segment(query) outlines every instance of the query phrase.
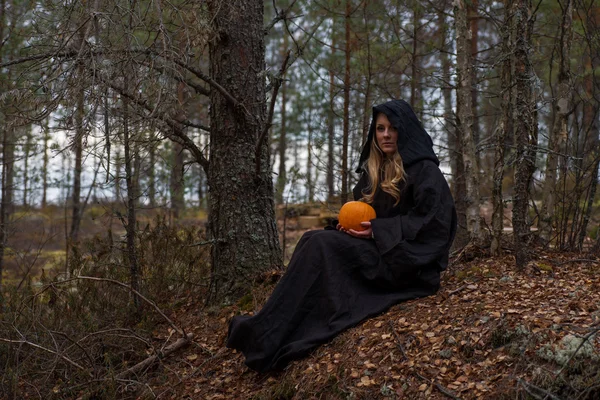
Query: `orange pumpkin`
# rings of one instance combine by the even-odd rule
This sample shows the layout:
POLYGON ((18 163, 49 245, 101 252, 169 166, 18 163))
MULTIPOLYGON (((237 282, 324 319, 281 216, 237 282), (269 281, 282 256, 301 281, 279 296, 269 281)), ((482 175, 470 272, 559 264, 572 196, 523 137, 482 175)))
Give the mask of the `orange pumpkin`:
POLYGON ((352 229, 356 231, 362 231, 367 229, 361 225, 361 222, 367 222, 376 217, 376 213, 372 206, 367 203, 359 201, 351 201, 344 204, 340 210, 338 219, 341 226, 347 230, 352 229))

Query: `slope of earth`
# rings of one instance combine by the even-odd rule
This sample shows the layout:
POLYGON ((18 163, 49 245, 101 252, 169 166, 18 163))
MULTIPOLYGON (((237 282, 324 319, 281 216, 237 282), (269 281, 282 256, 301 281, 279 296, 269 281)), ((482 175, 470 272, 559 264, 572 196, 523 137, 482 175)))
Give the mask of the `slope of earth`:
POLYGON ((593 260, 580 260, 581 255, 541 254, 521 273, 515 271, 512 257, 475 259, 467 262, 455 262, 443 278, 443 286, 435 296, 396 305, 385 313, 348 330, 329 343, 319 347, 309 357, 293 362, 283 373, 257 374, 244 366, 242 354, 223 347, 230 318, 246 309, 258 309, 266 297, 265 290, 257 289, 255 300, 220 310, 201 309, 200 305, 191 304, 173 315, 174 320, 196 336, 193 345, 165 360, 152 374, 150 385, 155 398, 192 399, 431 399, 514 398, 585 399, 600 398, 600 317, 600 264, 593 260))

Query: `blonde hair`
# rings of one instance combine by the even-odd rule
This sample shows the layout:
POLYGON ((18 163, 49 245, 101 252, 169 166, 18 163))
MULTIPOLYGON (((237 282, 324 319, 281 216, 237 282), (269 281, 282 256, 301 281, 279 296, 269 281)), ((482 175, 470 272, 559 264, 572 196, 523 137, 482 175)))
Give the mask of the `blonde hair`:
POLYGON ((371 204, 374 200, 374 198, 378 185, 385 192, 391 195, 395 200, 394 206, 398 204, 400 200, 400 191, 397 184, 405 180, 405 173, 401 156, 397 151, 391 158, 387 157, 379 147, 377 143, 376 136, 374 135, 371 142, 369 157, 366 165, 369 178, 369 185, 363 191, 363 201, 371 204))

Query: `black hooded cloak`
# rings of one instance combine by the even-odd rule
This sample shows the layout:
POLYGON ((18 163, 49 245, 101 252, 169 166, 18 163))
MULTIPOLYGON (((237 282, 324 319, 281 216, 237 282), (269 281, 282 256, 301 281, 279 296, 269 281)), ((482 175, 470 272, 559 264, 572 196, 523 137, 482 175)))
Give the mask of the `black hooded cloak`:
POLYGON ((369 181, 364 165, 369 155, 371 141, 374 140, 376 114, 383 112, 398 132, 398 147, 406 173, 406 179, 401 185, 401 200, 394 206, 395 198, 380 190, 376 192, 373 203, 378 218, 371 220, 374 240, 360 239, 334 229, 307 231, 297 245, 286 272, 261 311, 254 316, 235 316, 229 327, 227 346, 241 351, 246 356, 246 366, 261 372, 284 368, 291 360, 304 356, 315 347, 329 340, 344 330, 367 318, 377 315, 399 302, 433 294, 439 289, 441 271, 447 268, 449 250, 456 232, 456 214, 452 197, 446 181, 438 167, 439 162, 432 148, 433 142, 408 104, 401 100, 394 100, 373 108, 373 118, 357 171, 362 174, 353 192, 355 200, 360 199, 369 181))

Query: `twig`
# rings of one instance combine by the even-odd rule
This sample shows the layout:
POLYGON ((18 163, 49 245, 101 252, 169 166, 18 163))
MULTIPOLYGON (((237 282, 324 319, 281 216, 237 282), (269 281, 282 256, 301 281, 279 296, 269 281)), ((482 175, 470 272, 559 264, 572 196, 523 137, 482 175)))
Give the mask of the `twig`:
POLYGON ((194 336, 192 333, 188 333, 185 337, 180 338, 174 343, 166 347, 161 351, 149 357, 128 369, 120 373, 116 377, 116 379, 124 379, 129 376, 136 374, 141 371, 147 368, 160 359, 164 358, 183 347, 190 343, 194 336))
POLYGON ((256 161, 255 176, 258 177, 260 172, 261 164, 261 159, 260 154, 262 145, 266 137, 272 121, 273 117, 275 102, 279 88, 283 79, 283 77, 287 69, 301 56, 304 49, 313 37, 322 22, 316 23, 312 31, 308 36, 302 47, 299 47, 296 52, 290 60, 290 52, 289 50, 280 70, 275 80, 268 117, 266 121, 264 122, 263 129, 256 143, 255 150, 255 159, 256 161))
POLYGON ((452 290, 446 293, 450 296, 459 292, 467 288, 468 284, 465 284, 456 289, 452 290))
POLYGON ((293 0, 292 2, 285 10, 281 11, 277 10, 275 6, 275 2, 273 0, 273 5, 275 9, 276 13, 276 15, 270 23, 264 28, 264 32, 265 36, 268 35, 268 34, 272 27, 274 27, 277 22, 288 19, 287 13, 292 9, 292 8, 295 4, 297 0, 293 0))
POLYGON ((195 243, 188 245, 187 246, 187 247, 191 247, 216 244, 217 243, 221 243, 226 241, 223 239, 211 239, 213 240, 209 240, 195 243))
POLYGON ((401 352, 404 358, 404 359, 408 360, 409 359, 401 343, 401 339, 394 327, 392 321, 388 321, 391 329, 397 341, 397 346, 401 352))
POLYGON ((415 371, 414 373, 421 379, 429 383, 429 384, 433 384, 438 390, 450 398, 454 399, 455 400, 460 400, 461 398, 456 395, 449 389, 448 389, 439 383, 429 379, 426 377, 415 371))
POLYGON ((280 88, 283 81, 283 77, 287 69, 287 67, 290 57, 291 53, 288 49, 288 51, 278 74, 275 78, 275 82, 268 115, 264 125, 263 130, 260 135, 257 141, 255 149, 255 157, 256 163, 255 174, 257 177, 260 175, 261 161, 260 152, 261 154, 262 145, 265 139, 271 124, 273 118, 276 99, 280 88))
POLYGON ((555 373, 555 377, 559 376, 563 371, 566 367, 577 354, 579 351, 583 346, 596 332, 600 331, 600 327, 597 327, 584 336, 581 342, 575 350, 570 356, 568 360, 564 363, 562 367, 555 373))
POLYGON ((549 398, 553 400, 562 400, 562 399, 544 389, 530 383, 520 378, 516 379, 520 385, 521 384, 527 392, 527 393, 537 399, 547 399, 549 398), (545 396, 543 397, 533 392, 531 389, 539 392, 545 396))
MULTIPOLYGON (((65 356, 55 351, 39 345, 25 340, 15 340, 0 338, 0 341, 17 344, 26 344, 30 346, 47 352, 55 355, 61 358, 68 363, 77 368, 83 371, 87 371, 87 369, 65 356)), ((92 374, 88 372, 89 375, 92 376, 92 374)))
POLYGON ((568 260, 563 262, 554 264, 554 266, 560 266, 566 264, 579 262, 583 262, 600 263, 600 261, 591 259, 571 259, 573 260, 568 260))
POLYGON ((127 289, 153 307, 171 326, 176 331, 183 337, 187 336, 186 335, 183 329, 174 324, 174 322, 169 319, 156 304, 155 302, 147 298, 140 293, 129 285, 116 280, 105 278, 92 277, 86 276, 77 276, 71 279, 59 282, 53 282, 56 283, 65 283, 70 281, 79 279, 84 280, 107 282, 112 283, 123 288, 127 289))

